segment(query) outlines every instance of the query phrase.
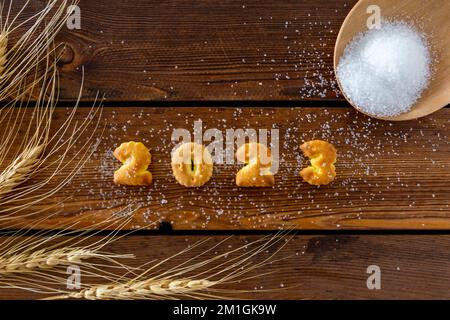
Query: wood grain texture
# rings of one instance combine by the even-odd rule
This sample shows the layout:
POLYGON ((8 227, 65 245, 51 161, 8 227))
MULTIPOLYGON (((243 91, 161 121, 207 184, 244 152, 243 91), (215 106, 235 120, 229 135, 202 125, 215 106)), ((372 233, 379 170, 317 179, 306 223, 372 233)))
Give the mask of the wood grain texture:
MULTIPOLYGON (((166 221, 175 229, 235 230, 240 229, 274 229, 290 227, 303 229, 450 229, 450 150, 448 124, 450 109, 444 109, 422 120, 393 123, 374 120, 364 116, 350 108, 269 108, 193 107, 143 108, 142 107, 104 108, 102 119, 105 129, 99 147, 74 180, 61 191, 32 208, 36 210, 55 205, 62 210, 60 214, 45 222, 43 226, 53 228, 77 216, 82 224, 89 225, 129 206, 138 207, 131 227, 155 221, 166 221), (213 177, 209 183, 199 189, 188 189, 178 184, 173 177, 170 165, 170 152, 176 144, 170 140, 174 128, 183 128, 192 133, 194 121, 202 119, 203 132, 210 128, 217 128, 225 135, 226 129, 279 129, 280 164, 274 188, 238 188, 235 184, 235 175, 241 165, 215 165, 213 177), (152 151, 152 163, 149 167, 155 180, 150 187, 127 187, 113 185, 113 173, 120 165, 111 152, 121 143, 129 140, 142 141, 152 151), (307 163, 298 147, 302 142, 318 138, 332 142, 338 150, 337 179, 329 186, 313 187, 302 181, 298 174, 307 163), (57 205, 61 201, 65 201, 63 206, 57 205)), ((59 128, 69 109, 59 108, 56 113, 54 127, 59 128)), ((75 116, 80 120, 86 117, 89 110, 81 107, 75 116)), ((64 177, 58 176, 43 191, 47 191, 64 177)), ((89 129, 77 145, 81 145, 93 131, 89 129)), ((76 147, 67 157, 72 157, 80 147, 76 147)), ((35 182, 43 177, 38 175, 35 182)))
MULTIPOLYGON (((143 0, 125 1, 101 0, 97 1, 81 0, 79 5, 81 10, 81 30, 64 29, 58 39, 68 45, 61 64, 61 98, 72 100, 78 96, 82 66, 85 71, 85 89, 83 99, 90 100, 99 92, 111 100, 269 100, 337 99, 338 90, 333 71, 333 48, 338 31, 346 15, 356 1, 283 0, 279 1, 237 0, 213 1, 208 0, 152 1, 143 0)), ((42 1, 32 0, 26 13, 31 14, 43 5, 42 1)), ((13 9, 18 10, 25 0, 14 0, 13 9)))
MULTIPOLYGON (((263 299, 450 299, 450 235, 345 235, 296 235, 274 258, 283 259, 272 263, 248 275, 255 275, 270 271, 269 274, 226 287, 230 289, 250 290, 249 294, 239 295, 240 298, 263 299), (369 265, 378 265, 381 270, 381 290, 368 290, 366 284, 368 275, 366 271, 369 265)), ((127 236, 110 246, 110 251, 121 253, 131 252, 137 256, 136 261, 129 263, 139 265, 154 259, 159 261, 182 250, 205 237, 201 236, 140 236, 127 236)), ((201 253, 225 238, 225 236, 209 236, 210 240, 184 255, 176 257, 165 267, 173 266, 201 253)), ((234 236, 215 251, 219 254, 246 244, 260 238, 256 236, 234 236)), ((1 289, 0 299, 22 299, 41 298, 42 295, 17 290, 1 289)), ((256 262, 274 252, 276 246, 253 260, 256 262)))

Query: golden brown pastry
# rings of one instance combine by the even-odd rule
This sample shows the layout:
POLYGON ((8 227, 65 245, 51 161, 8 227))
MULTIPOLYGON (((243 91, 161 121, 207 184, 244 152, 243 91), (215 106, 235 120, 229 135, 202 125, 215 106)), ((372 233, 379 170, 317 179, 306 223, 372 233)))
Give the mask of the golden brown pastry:
POLYGON ((236 185, 242 187, 269 187, 274 185, 275 181, 274 176, 271 171, 271 152, 265 145, 257 143, 248 143, 241 146, 236 153, 236 158, 240 161, 246 164, 236 175, 236 185))
POLYGON ((211 155, 207 149, 202 145, 195 143, 184 143, 175 150, 172 155, 172 168, 175 179, 182 185, 186 187, 198 187, 203 185, 210 180, 213 173, 213 164, 211 155))
POLYGON ((149 185, 152 181, 152 174, 147 169, 151 162, 151 155, 149 151, 143 143, 131 141, 126 143, 122 143, 113 153, 116 158, 124 164, 114 173, 114 183, 124 185, 149 185))
POLYGON ((312 185, 326 185, 333 181, 336 175, 334 163, 336 162, 337 156, 337 152, 334 146, 326 141, 318 140, 313 140, 303 143, 300 147, 303 152, 310 160, 311 165, 301 170, 300 175, 305 181, 312 185))

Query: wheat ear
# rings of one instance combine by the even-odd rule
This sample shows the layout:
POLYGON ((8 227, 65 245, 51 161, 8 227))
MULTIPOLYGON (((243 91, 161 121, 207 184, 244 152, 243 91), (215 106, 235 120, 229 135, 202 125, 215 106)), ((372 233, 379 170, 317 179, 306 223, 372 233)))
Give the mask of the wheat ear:
MULTIPOLYGON (((99 253, 94 250, 85 249, 82 247, 75 248, 67 247, 51 250, 42 249, 29 253, 21 253, 7 257, 0 257, 0 276, 7 276, 16 273, 26 273, 33 272, 37 270, 42 270, 55 268, 61 266, 67 266, 73 264, 80 264, 82 260, 96 258, 105 258, 105 255, 99 253)), ((113 258, 122 257, 119 255, 111 255, 107 257, 113 258)))
POLYGON ((124 284, 118 284, 100 285, 85 289, 78 292, 69 293, 65 298, 70 298, 96 300, 130 299, 136 299, 142 297, 152 297, 156 298, 165 296, 188 295, 193 292, 204 291, 217 284, 211 281, 203 279, 199 280, 188 279, 172 280, 154 280, 151 279, 137 282, 131 282, 124 284))
POLYGON ((0 199, 2 199, 6 194, 10 193, 12 189, 20 184, 27 179, 38 165, 40 157, 44 148, 44 145, 40 144, 28 150, 24 150, 4 171, 0 173, 0 199))

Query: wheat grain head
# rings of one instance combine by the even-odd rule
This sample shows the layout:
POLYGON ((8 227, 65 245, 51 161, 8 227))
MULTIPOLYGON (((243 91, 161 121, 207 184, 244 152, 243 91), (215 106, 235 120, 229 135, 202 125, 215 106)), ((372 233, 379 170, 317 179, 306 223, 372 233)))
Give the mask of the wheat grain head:
POLYGON ((25 150, 2 172, 0 174, 0 200, 6 195, 10 193, 12 189, 20 184, 26 180, 33 172, 39 164, 40 157, 45 146, 41 144, 25 150))
POLYGON ((12 256, 0 257, 0 276, 6 276, 15 273, 26 273, 33 272, 36 270, 49 269, 61 266, 66 266, 72 264, 81 264, 83 259, 88 259, 101 256, 94 251, 82 248, 75 248, 65 247, 53 250, 47 250, 43 249, 35 251, 31 253, 20 253, 12 256))
POLYGON ((130 282, 123 284, 118 284, 100 285, 85 289, 78 292, 69 293, 66 297, 69 298, 97 300, 130 299, 136 299, 150 297, 157 299, 163 297, 173 297, 178 295, 182 295, 186 296, 194 292, 204 291, 213 286, 215 283, 208 280, 199 280, 187 279, 173 280, 167 279, 163 280, 159 280, 147 279, 149 280, 134 282, 130 282))

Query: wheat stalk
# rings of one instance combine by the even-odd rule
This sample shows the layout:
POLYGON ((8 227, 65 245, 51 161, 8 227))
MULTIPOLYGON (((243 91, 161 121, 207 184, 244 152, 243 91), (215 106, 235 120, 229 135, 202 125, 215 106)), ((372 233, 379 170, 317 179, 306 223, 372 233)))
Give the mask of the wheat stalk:
MULTIPOLYGON (((42 10, 27 18, 22 17, 23 12, 29 4, 30 0, 27 0, 19 10, 15 16, 11 16, 13 1, 9 1, 8 7, 3 1, 0 5, 0 31, 4 52, 1 57, 5 59, 0 59, 3 63, 0 79, 0 100, 11 98, 19 99, 33 92, 32 88, 35 84, 32 82, 24 86, 24 81, 38 71, 41 63, 47 59, 49 55, 56 51, 57 47, 52 48, 54 40, 58 32, 63 28, 71 14, 68 10, 69 6, 77 4, 79 1, 55 0, 46 1, 42 10), (17 41, 9 48, 6 47, 8 38, 12 34, 18 32, 21 34, 17 41), (22 91, 17 89, 22 86, 22 91)), ((41 82, 38 76, 34 82, 41 82)))
POLYGON ((7 45, 7 38, 8 40, 7 33, 5 32, 1 32, 0 35, 0 77, 1 77, 4 71, 7 57, 6 55, 7 45))

